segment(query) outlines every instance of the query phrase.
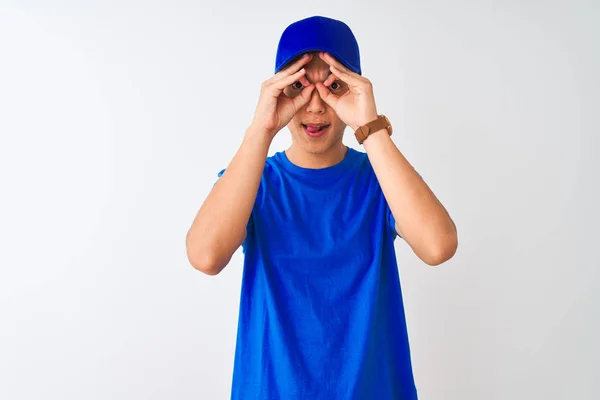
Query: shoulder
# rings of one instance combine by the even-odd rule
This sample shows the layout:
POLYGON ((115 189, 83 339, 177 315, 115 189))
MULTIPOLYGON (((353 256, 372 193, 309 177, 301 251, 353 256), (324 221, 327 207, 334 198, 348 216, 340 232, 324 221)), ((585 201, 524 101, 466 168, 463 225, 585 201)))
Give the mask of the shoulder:
POLYGON ((359 175, 369 175, 374 176, 374 171, 371 163, 367 153, 366 152, 354 149, 355 148, 348 147, 349 154, 352 158, 352 166, 356 171, 359 175))
MULTIPOLYGON (((266 158, 264 168, 262 174, 263 177, 272 173, 280 169, 281 165, 280 160, 280 152, 266 158)), ((217 177, 219 178, 223 175, 227 168, 223 168, 218 172, 217 177)))
POLYGON ((354 160, 354 163, 362 166, 366 166, 370 167, 370 161, 367 153, 350 147, 347 148, 354 160))

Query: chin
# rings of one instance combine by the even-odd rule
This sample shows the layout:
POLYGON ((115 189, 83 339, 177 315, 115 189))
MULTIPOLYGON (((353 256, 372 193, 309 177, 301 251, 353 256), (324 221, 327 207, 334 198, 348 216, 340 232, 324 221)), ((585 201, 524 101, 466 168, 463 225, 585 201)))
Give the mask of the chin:
POLYGON ((310 146, 303 146, 303 150, 307 153, 314 154, 322 154, 327 152, 331 146, 325 145, 327 144, 323 144, 319 146, 314 145, 310 146))

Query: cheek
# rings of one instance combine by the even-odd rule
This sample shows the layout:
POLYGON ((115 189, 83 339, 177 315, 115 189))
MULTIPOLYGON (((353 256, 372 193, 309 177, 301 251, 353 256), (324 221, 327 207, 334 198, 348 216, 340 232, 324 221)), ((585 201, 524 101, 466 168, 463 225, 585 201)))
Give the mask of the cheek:
POLYGON ((290 121, 287 126, 292 135, 296 135, 302 133, 301 121, 297 113, 290 121))
POLYGON ((300 116, 301 112, 297 112, 292 118, 289 123, 288 126, 299 126, 301 123, 301 118, 300 116))
POLYGON ((344 125, 345 125, 343 121, 339 118, 335 112, 333 112, 333 115, 332 122, 334 122, 336 126, 340 127, 344 125))

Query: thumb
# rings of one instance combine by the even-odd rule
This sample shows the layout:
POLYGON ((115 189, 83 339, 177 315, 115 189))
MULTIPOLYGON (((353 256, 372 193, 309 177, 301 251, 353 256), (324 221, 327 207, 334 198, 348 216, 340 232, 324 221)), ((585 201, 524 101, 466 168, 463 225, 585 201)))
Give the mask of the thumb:
POLYGON ((308 86, 304 88, 304 89, 300 94, 293 98, 293 102, 295 110, 298 110, 308 103, 311 97, 311 95, 315 87, 315 86, 311 84, 311 85, 308 86))
POLYGON ((316 83, 316 88, 322 100, 328 105, 335 110, 335 106, 337 102, 337 98, 323 83, 319 82, 316 83))

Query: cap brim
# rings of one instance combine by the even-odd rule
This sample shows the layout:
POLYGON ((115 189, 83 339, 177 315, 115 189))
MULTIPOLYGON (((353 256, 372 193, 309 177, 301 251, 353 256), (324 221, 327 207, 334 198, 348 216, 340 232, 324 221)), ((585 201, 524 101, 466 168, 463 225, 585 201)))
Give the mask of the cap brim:
POLYGON ((326 52, 332 55, 349 69, 361 75, 361 71, 357 67, 350 64, 342 57, 333 50, 321 47, 311 47, 307 48, 301 49, 291 55, 285 58, 278 69, 274 72, 277 73, 284 69, 296 60, 300 58, 304 53, 317 51, 321 51, 326 52))

